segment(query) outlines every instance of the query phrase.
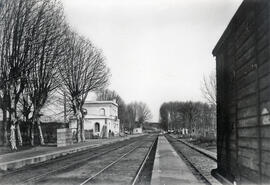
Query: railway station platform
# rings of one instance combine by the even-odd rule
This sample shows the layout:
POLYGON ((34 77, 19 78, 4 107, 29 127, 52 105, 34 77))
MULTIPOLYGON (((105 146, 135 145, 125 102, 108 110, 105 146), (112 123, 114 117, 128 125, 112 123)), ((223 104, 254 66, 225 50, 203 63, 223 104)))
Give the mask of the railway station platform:
POLYGON ((141 135, 128 135, 130 136, 123 137, 119 137, 107 139, 98 139, 86 140, 88 141, 82 143, 78 143, 71 145, 62 147, 46 146, 39 146, 26 150, 0 155, 0 170, 5 170, 3 171, 10 170, 20 168, 26 165, 42 162, 59 157, 85 150, 92 148, 98 147, 102 145, 109 144, 129 139, 133 137, 137 137, 141 135))
POLYGON ((168 141, 164 136, 159 136, 157 146, 153 169, 152 174, 151 185, 176 185, 197 184, 201 184, 198 179, 194 176, 189 168, 185 163, 179 156, 168 141))

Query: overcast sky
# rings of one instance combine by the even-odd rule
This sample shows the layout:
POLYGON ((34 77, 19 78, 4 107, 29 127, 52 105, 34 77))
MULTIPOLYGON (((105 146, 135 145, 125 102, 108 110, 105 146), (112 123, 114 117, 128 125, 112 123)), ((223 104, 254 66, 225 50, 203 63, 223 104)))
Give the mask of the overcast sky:
POLYGON ((184 101, 189 100, 200 101, 204 101, 200 89, 203 75, 208 75, 211 71, 215 70, 215 60, 211 53, 215 45, 242 1, 243 0, 132 0, 62 0, 67 18, 70 24, 76 31, 90 39, 98 47, 102 49, 109 67, 112 75, 110 81, 109 89, 117 91, 127 104, 132 101, 142 101, 148 104, 153 114, 153 121, 158 121, 159 117, 159 107, 163 102, 172 101, 184 101))

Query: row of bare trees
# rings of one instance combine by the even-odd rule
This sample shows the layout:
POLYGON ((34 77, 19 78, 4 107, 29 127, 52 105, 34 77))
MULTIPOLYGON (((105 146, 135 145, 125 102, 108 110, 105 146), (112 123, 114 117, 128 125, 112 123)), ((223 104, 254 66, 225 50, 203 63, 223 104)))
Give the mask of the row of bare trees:
POLYGON ((82 106, 89 92, 98 90, 103 88, 107 85, 109 76, 109 70, 104 61, 101 51, 96 48, 89 40, 79 35, 70 29, 65 19, 63 8, 62 4, 57 0, 0 0, 0 107, 3 113, 4 143, 8 144, 8 135, 10 135, 9 139, 12 149, 17 149, 16 144, 22 145, 22 139, 20 131, 20 122, 24 121, 29 123, 29 134, 32 146, 34 143, 34 125, 36 124, 38 128, 40 143, 44 145, 44 141, 40 124, 41 111, 44 107, 50 98, 57 90, 66 95, 68 101, 78 121, 77 141, 84 141, 83 122, 83 111, 82 106))
POLYGON ((119 107, 118 108, 118 113, 120 121, 121 128, 124 130, 132 131, 134 127, 142 127, 144 123, 151 120, 152 116, 151 112, 149 108, 146 103, 142 102, 132 102, 128 104, 126 104, 122 98, 114 91, 112 91, 107 89, 105 90, 99 91, 97 94, 97 100, 115 100, 119 107))
POLYGON ((170 130, 180 128, 187 128, 189 129, 199 127, 203 125, 215 124, 216 116, 216 75, 214 70, 208 76, 204 76, 201 85, 201 92, 203 96, 207 103, 187 101, 188 102, 171 102, 163 103, 160 108, 160 120, 162 127, 166 130, 170 130))
POLYGON ((185 102, 171 102, 163 103, 160 108, 160 121, 164 130, 177 130, 183 128, 185 128, 191 130, 197 128, 203 128, 207 127, 208 128, 213 127, 214 129, 215 119, 215 106, 207 104, 208 103, 196 102, 189 101, 185 102))

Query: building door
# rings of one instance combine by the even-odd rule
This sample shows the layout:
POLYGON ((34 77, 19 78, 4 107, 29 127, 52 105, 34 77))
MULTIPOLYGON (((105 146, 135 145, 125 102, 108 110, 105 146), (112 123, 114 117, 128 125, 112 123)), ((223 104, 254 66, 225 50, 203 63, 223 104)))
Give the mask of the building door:
POLYGON ((95 124, 95 132, 100 132, 100 125, 97 121, 95 124))

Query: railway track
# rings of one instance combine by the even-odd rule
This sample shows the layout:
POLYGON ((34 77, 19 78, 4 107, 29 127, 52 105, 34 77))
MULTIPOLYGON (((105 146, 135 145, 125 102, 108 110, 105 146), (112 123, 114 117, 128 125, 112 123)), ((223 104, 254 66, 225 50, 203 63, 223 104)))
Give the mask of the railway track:
POLYGON ((75 162, 75 163, 66 164, 61 166, 61 167, 51 170, 46 173, 41 174, 25 180, 24 182, 23 180, 23 184, 35 184, 39 182, 42 179, 60 171, 63 170, 73 167, 77 165, 83 164, 83 163, 96 158, 100 156, 105 155, 111 152, 120 149, 124 149, 122 148, 128 147, 134 144, 135 143, 131 143, 131 144, 126 145, 114 148, 104 151, 100 153, 96 153, 96 154, 86 158, 84 158, 75 162))
MULTIPOLYGON (((80 185, 91 184, 97 177, 101 177, 107 170, 113 167, 113 166, 122 162, 124 162, 126 161, 122 159, 128 158, 129 154, 130 155, 134 152, 139 148, 146 144, 143 142, 139 144, 139 145, 132 148, 127 152, 122 155, 122 156, 115 160, 110 163, 101 170, 95 174, 91 176, 81 183, 80 184, 80 185)), ((155 143, 156 142, 152 142, 152 143, 148 150, 147 149, 147 153, 144 157, 143 161, 141 162, 139 167, 135 175, 130 183, 126 182, 121 182, 124 184, 128 184, 135 185, 138 180, 141 173, 145 165, 151 151, 155 143)))
POLYGON ((51 184, 113 184, 132 184, 136 181, 134 177, 136 177, 140 170, 139 170, 151 147, 153 143, 157 136, 150 136, 142 139, 130 146, 113 151, 105 155, 99 157, 82 165, 75 169, 64 170, 56 174, 46 178, 40 180, 35 184, 44 184, 42 185, 51 184))
POLYGON ((48 161, 42 163, 26 166, 20 169, 15 170, 3 173, 0 177, 0 184, 37 184, 41 180, 52 175, 56 174, 61 171, 71 169, 75 169, 89 161, 92 161, 100 157, 108 154, 112 152, 117 151, 122 149, 123 150, 132 146, 148 137, 142 136, 138 138, 131 138, 131 139, 108 145, 104 145, 99 147, 83 151, 68 155, 48 161))
MULTIPOLYGON (((9 172, 0 176, 0 184, 74 184, 87 184, 92 183, 99 179, 99 184, 104 182, 100 178, 102 174, 110 172, 111 169, 120 164, 131 163, 129 161, 131 156, 135 153, 143 149, 144 152, 139 152, 142 156, 135 156, 142 161, 137 160, 136 165, 133 165, 131 171, 133 170, 134 174, 128 176, 132 179, 131 184, 135 184, 139 176, 145 163, 152 148, 153 142, 157 136, 141 136, 143 137, 136 138, 105 146, 76 153, 39 164, 32 165, 16 170, 9 172)), ((127 181, 123 181, 123 184, 127 184, 127 181)), ((127 169, 126 167, 121 169, 127 169)))
MULTIPOLYGON (((126 143, 124 145, 124 141, 122 141, 118 143, 109 144, 105 144, 105 145, 85 150, 71 154, 62 156, 51 160, 43 161, 45 162, 36 163, 16 169, 10 171, 2 172, 2 174, 0 174, 0 178, 3 179, 9 176, 16 175, 21 172, 29 171, 32 170, 36 170, 36 168, 42 167, 48 165, 49 165, 53 162, 55 163, 59 163, 66 162, 66 160, 72 159, 72 161, 75 160, 79 163, 80 161, 84 162, 84 160, 79 160, 79 161, 75 158, 80 158, 84 155, 94 155, 88 158, 85 158, 85 160, 87 160, 95 157, 98 152, 104 153, 109 152, 112 150, 123 147, 126 143), (107 146, 109 145, 110 150, 102 152, 103 148, 107 146)), ((129 141, 133 142, 132 140, 129 141)), ((63 167, 64 166, 60 167, 63 168, 63 167)), ((56 172, 58 168, 57 167, 56 172)), ((1 181, 0 183, 1 185, 1 181)))
POLYGON ((211 170, 217 168, 216 159, 211 156, 207 153, 204 153, 203 151, 196 148, 190 146, 185 143, 180 141, 173 137, 169 135, 166 135, 166 137, 171 144, 180 156, 187 164, 190 168, 193 174, 203 181, 205 184, 216 185, 220 185, 221 183, 211 175, 211 170))

